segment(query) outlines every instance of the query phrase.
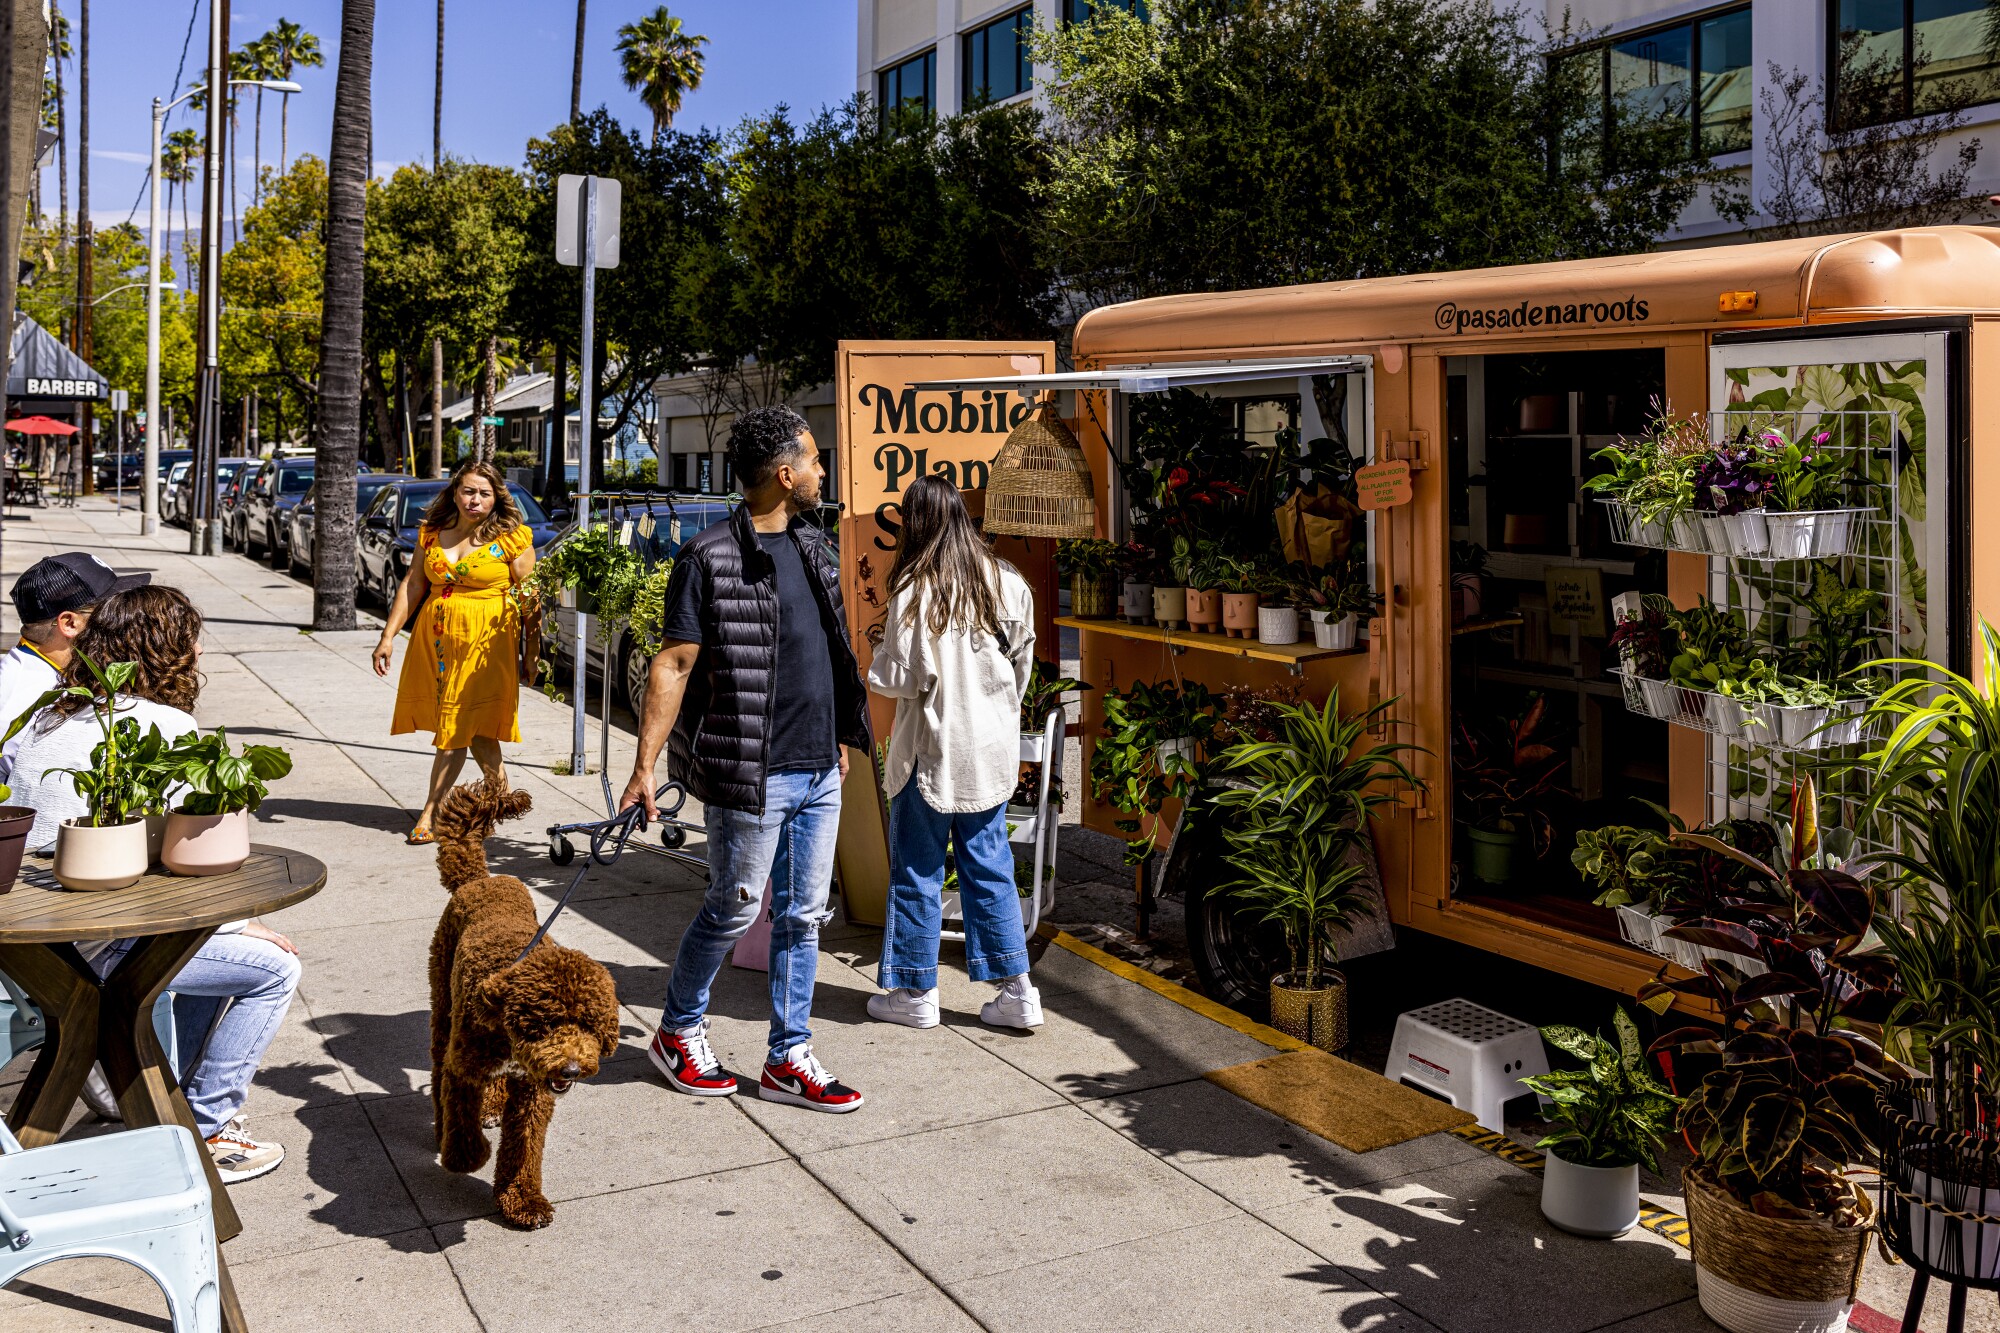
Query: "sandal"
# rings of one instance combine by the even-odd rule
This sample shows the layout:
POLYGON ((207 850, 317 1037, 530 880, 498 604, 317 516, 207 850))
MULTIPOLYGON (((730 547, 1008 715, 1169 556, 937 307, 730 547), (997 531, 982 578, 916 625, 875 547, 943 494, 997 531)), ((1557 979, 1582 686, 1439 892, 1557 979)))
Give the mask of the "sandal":
POLYGON ((433 844, 435 839, 430 829, 420 825, 414 829, 406 838, 406 845, 416 846, 433 844))

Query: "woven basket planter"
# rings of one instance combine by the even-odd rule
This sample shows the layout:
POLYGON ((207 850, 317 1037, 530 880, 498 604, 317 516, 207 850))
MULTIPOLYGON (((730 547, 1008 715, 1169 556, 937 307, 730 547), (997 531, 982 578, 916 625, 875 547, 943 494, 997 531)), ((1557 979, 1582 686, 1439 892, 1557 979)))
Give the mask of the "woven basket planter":
POLYGON ((1696 1265, 1700 1303, 1706 1315, 1732 1333, 1843 1333, 1854 1303, 1872 1229, 1873 1206, 1865 1192, 1854 1190, 1872 1224, 1844 1229, 1822 1222, 1767 1218, 1744 1209, 1698 1165, 1683 1172, 1692 1256, 1696 1265))
POLYGON ((1044 398, 1037 410, 1016 426, 992 461, 985 496, 984 530, 990 534, 1067 539, 1091 538, 1097 534, 1093 478, 1081 446, 1057 413, 1053 395, 1044 398))

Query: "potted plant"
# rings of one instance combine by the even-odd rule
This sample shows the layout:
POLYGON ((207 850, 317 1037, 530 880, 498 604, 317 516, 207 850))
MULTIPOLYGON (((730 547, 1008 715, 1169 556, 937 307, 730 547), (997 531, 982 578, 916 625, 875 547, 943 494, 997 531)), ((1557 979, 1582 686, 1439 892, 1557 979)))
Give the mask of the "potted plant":
POLYGON ((1649 983, 1637 998, 1662 1007, 1677 996, 1701 997, 1721 1016, 1722 1030, 1690 1026, 1663 1035, 1651 1049, 1711 1067, 1683 1103, 1678 1123, 1697 1155, 1683 1176, 1701 1304, 1710 1318, 1735 1333, 1758 1333, 1773 1327, 1830 1333, 1843 1328, 1856 1295, 1875 1208, 1847 1171, 1874 1158, 1866 1125, 1877 1094, 1899 1070, 1873 1035, 1898 1002, 1892 959, 1862 949, 1877 920, 1875 888, 1842 871, 1809 866, 1812 818, 1796 818, 1786 871, 1699 833, 1674 837, 1740 863, 1770 891, 1760 902, 1723 901, 1704 919, 1680 923, 1666 933, 1714 951, 1695 977, 1649 983))
POLYGON ((1103 731, 1092 747, 1088 768, 1094 796, 1126 813, 1113 825, 1127 835, 1126 864, 1139 865, 1152 856, 1155 842, 1144 821, 1158 815, 1167 800, 1184 797, 1197 781, 1196 747, 1215 730, 1217 703, 1214 695, 1199 683, 1152 685, 1140 680, 1125 692, 1110 691, 1105 696, 1103 731))
POLYGON ((1706 553, 1705 533, 1693 513, 1697 506, 1696 474, 1712 453, 1706 427, 1702 422, 1673 416, 1669 407, 1654 401, 1654 416, 1639 440, 1621 439, 1591 455, 1611 464, 1611 470, 1586 480, 1583 486, 1604 496, 1612 511, 1612 539, 1627 544, 1706 553))
POLYGON ((89 768, 66 770, 88 811, 84 818, 64 820, 58 827, 53 875, 66 888, 89 891, 123 888, 142 878, 149 866, 145 820, 140 816, 143 774, 130 760, 142 741, 135 719, 115 717, 116 698, 138 669, 133 662, 111 663, 101 668, 81 651, 76 656, 92 674, 96 690, 76 685, 49 691, 17 720, 16 729, 44 706, 66 696, 86 699, 101 727, 103 740, 93 749, 89 768))
POLYGON ((642 569, 643 561, 636 549, 616 541, 610 525, 592 525, 570 533, 536 561, 532 584, 548 600, 556 600, 561 606, 587 614, 598 613, 601 596, 608 587, 642 569))
POLYGON ((1476 542, 1465 540, 1453 540, 1449 550, 1449 567, 1451 579, 1453 624, 1457 625, 1480 615, 1483 607, 1483 581, 1487 570, 1489 555, 1485 547, 1476 542))
POLYGON ((2000 1279, 2000 1226, 1988 1219, 2000 1216, 2000 1026, 1991 1007, 2000 992, 2000 882, 1991 871, 2000 858, 2000 636, 1981 619, 1984 676, 1977 682, 1930 663, 1877 662, 1870 666, 1920 665, 1925 672, 1888 686, 1868 707, 1880 741, 1872 751, 1840 766, 1863 778, 1871 795, 1858 817, 1900 852, 1860 858, 1890 875, 1903 910, 1875 918, 1882 950, 1896 965, 1901 994, 1886 1023, 1888 1041, 1919 1073, 1878 1094, 1882 1154, 1881 1227, 1893 1250, 1924 1272, 1983 1282, 2000 1279))
POLYGON ((1568 759, 1543 736, 1547 701, 1534 692, 1522 712, 1514 717, 1494 717, 1474 726, 1460 718, 1453 753, 1457 797, 1470 852, 1469 869, 1474 878, 1497 887, 1514 883, 1530 863, 1546 853, 1554 835, 1549 807, 1566 792, 1559 782, 1568 759))
POLYGON ((1766 484, 1765 501, 1769 557, 1773 559, 1802 559, 1846 554, 1855 511, 1841 507, 1846 488, 1848 464, 1843 452, 1833 446, 1831 430, 1822 428, 1800 438, 1789 438, 1776 428, 1768 428, 1759 433, 1760 450, 1753 467, 1766 484))
POLYGON ((1222 593, 1222 623, 1225 634, 1231 637, 1253 637, 1258 627, 1259 588, 1261 573, 1255 561, 1242 557, 1221 556, 1218 562, 1216 586, 1222 593))
POLYGON ((179 804, 168 816, 160 861, 175 874, 195 876, 227 873, 240 867, 250 854, 250 816, 268 793, 267 783, 289 774, 293 760, 283 748, 254 744, 244 746, 240 754, 232 754, 224 728, 205 736, 196 733, 177 740, 166 758, 167 771, 184 792, 179 804))
POLYGON ((1600 1034, 1562 1026, 1541 1028, 1544 1041, 1584 1062, 1583 1068, 1521 1078, 1522 1084, 1550 1100, 1555 1128, 1536 1145, 1546 1152, 1541 1201, 1542 1214, 1560 1229, 1589 1237, 1614 1238, 1636 1226, 1640 1214, 1639 1166, 1659 1172, 1658 1154, 1679 1110, 1679 1099, 1654 1076, 1634 1022, 1622 1008, 1614 1008, 1615 1045, 1600 1034))
POLYGON ((1166 578, 1153 587, 1153 618, 1156 623, 1169 629, 1187 625, 1190 574, 1194 558, 1194 546, 1186 536, 1175 536, 1166 562, 1166 578))
POLYGON ((1049 715, 1063 708, 1062 696, 1068 692, 1095 688, 1085 682, 1062 676, 1058 667, 1052 662, 1038 658, 1032 662, 1029 680, 1022 697, 1020 727, 1022 738, 1022 762, 1039 763, 1046 759, 1044 729, 1049 715))
POLYGON ((1222 622, 1221 586, 1227 572, 1227 559, 1218 543, 1208 539, 1201 539, 1193 543, 1188 556, 1185 576, 1187 580, 1186 619, 1191 628, 1200 632, 1214 632, 1222 622))
POLYGON ((1375 907, 1364 894, 1370 821, 1382 806, 1396 803, 1402 790, 1423 786, 1402 756, 1420 748, 1405 742, 1366 743, 1369 730, 1382 724, 1393 699, 1363 713, 1341 716, 1337 686, 1322 705, 1276 704, 1277 739, 1239 742, 1218 755, 1217 771, 1240 779, 1211 796, 1213 806, 1239 814, 1224 830, 1228 860, 1238 877, 1223 887, 1245 912, 1282 928, 1290 969, 1269 979, 1272 1025, 1324 1050, 1341 1050, 1347 1041, 1346 980, 1336 969, 1335 939, 1356 915, 1371 915, 1375 907))
POLYGON ((1062 540, 1057 543, 1058 567, 1069 575, 1071 583, 1071 614, 1080 618, 1109 618, 1116 612, 1113 603, 1113 580, 1119 569, 1120 549, 1117 544, 1101 539, 1087 538, 1062 540))
POLYGON ((1258 579, 1257 638, 1260 643, 1270 645, 1287 645, 1299 642, 1299 605, 1305 601, 1311 579, 1305 566, 1297 563, 1261 571, 1258 579))
POLYGON ((1365 569, 1357 560, 1343 568, 1327 570, 1305 588, 1304 597, 1309 609, 1316 646, 1335 651, 1347 651, 1356 648, 1360 620, 1374 615, 1383 600, 1366 581, 1365 569))
POLYGON ((1122 577, 1121 606, 1124 617, 1129 623, 1146 624, 1153 620, 1153 597, 1158 559, 1152 550, 1135 541, 1129 541, 1118 547, 1117 564, 1122 577))
POLYGON ((1696 502, 1707 548, 1713 554, 1755 558, 1767 554, 1769 537, 1763 506, 1769 484, 1759 471, 1761 449, 1757 440, 1752 439, 1739 443, 1718 445, 1696 466, 1694 480, 1696 502))

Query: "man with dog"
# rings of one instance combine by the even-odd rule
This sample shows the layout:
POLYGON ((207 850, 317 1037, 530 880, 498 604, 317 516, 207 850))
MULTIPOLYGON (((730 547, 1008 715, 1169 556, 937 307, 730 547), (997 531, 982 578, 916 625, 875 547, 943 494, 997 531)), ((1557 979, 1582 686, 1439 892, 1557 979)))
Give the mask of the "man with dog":
POLYGON ((745 412, 732 425, 727 448, 745 499, 729 520, 708 529, 681 547, 665 596, 663 646, 654 658, 634 769, 619 805, 639 804, 656 817, 654 769, 664 746, 672 773, 704 807, 710 880, 702 907, 680 941, 661 1020, 648 1055, 674 1089, 700 1097, 733 1095, 738 1081, 720 1065, 706 1036, 709 992, 726 955, 757 917, 767 880, 772 886, 770 1046, 759 1089, 762 1098, 840 1114, 860 1107, 863 1095, 831 1076, 812 1054, 810 1022, 820 927, 827 920, 847 745, 871 754, 866 691, 850 644, 834 558, 819 530, 802 517, 818 505, 825 474, 805 419, 786 407, 745 412))

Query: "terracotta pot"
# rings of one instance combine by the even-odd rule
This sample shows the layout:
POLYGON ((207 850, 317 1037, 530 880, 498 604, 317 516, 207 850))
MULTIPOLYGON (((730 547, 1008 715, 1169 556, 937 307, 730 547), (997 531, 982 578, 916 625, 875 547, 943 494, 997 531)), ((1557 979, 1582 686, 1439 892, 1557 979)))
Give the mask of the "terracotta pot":
POLYGON ((75 821, 63 821, 58 827, 53 872, 59 883, 70 890, 95 891, 127 887, 142 877, 148 869, 145 821, 135 817, 122 824, 95 827, 75 821))
POLYGON ((1188 590, 1183 587, 1155 586, 1152 592, 1154 621, 1162 626, 1177 627, 1187 622, 1188 590))
POLYGON ((1222 623, 1226 632, 1233 637, 1255 637, 1258 624, 1259 595, 1254 593, 1223 593, 1222 598, 1222 623))
POLYGON ((249 815, 246 810, 219 815, 197 815, 175 812, 167 816, 165 841, 161 854, 161 862, 176 875, 194 876, 226 874, 239 868, 249 856, 249 815))
POLYGON ((1197 631, 1212 632, 1220 625, 1222 616, 1221 604, 1222 596, 1219 592, 1188 588, 1186 592, 1186 618, 1190 626, 1197 631))
POLYGON ((26 807, 0 806, 0 895, 10 891, 17 878, 26 840, 35 818, 35 810, 26 807))

